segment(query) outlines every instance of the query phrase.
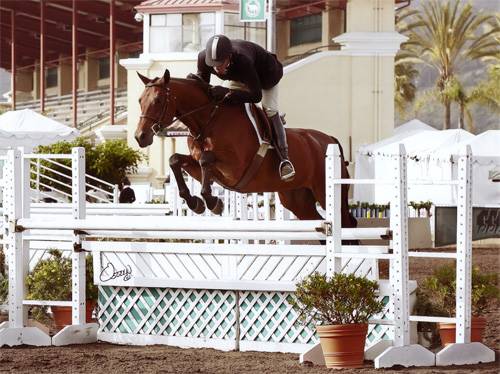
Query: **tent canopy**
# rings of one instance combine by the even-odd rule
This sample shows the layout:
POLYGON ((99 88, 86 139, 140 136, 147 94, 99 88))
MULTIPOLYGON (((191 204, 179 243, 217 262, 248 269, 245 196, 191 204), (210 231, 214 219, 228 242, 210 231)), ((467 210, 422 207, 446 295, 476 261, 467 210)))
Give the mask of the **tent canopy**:
POLYGON ((414 119, 394 129, 394 135, 378 142, 367 145, 361 146, 358 151, 358 155, 369 155, 373 154, 376 150, 381 148, 390 144, 398 144, 402 142, 402 140, 423 131, 438 131, 430 126, 417 119, 414 119))
POLYGON ((431 130, 437 131, 436 129, 432 127, 417 119, 413 119, 397 127, 393 130, 394 135, 405 133, 413 133, 421 131, 429 130, 433 131, 431 130))
MULTIPOLYGON (((425 201, 430 200, 439 205, 456 205, 457 187, 452 185, 440 184, 425 185, 413 184, 411 180, 423 180, 448 181, 456 178, 457 170, 457 163, 451 161, 460 154, 465 145, 471 145, 473 157, 473 204, 480 206, 487 206, 500 203, 500 191, 498 184, 493 182, 490 175, 500 160, 499 148, 500 140, 500 131, 489 131, 477 136, 464 130, 458 129, 437 131, 429 130, 418 131, 407 136, 399 134, 385 140, 366 147, 370 152, 358 153, 355 166, 355 177, 362 179, 388 179, 393 168, 393 161, 392 156, 398 153, 400 143, 404 145, 408 156, 407 172, 409 181, 408 188, 408 201, 425 201)), ((385 203, 391 200, 391 190, 383 185, 354 185, 354 201, 385 203)))
POLYGON ((24 109, 17 111, 9 111, 0 116, 0 148, 4 149, 22 147, 28 149, 32 149, 40 145, 49 145, 61 141, 70 141, 76 138, 79 134, 79 130, 64 125, 29 109, 24 109))
POLYGON ((474 157, 495 158, 500 158, 500 130, 489 130, 474 137, 465 139, 459 143, 443 148, 436 153, 436 158, 450 159, 450 156, 458 156, 465 145, 470 145, 472 153, 474 157))
POLYGON ((422 157, 431 156, 436 152, 446 147, 450 147, 467 140, 473 139, 475 136, 467 131, 460 129, 453 129, 440 131, 432 130, 425 130, 406 137, 400 140, 375 148, 373 153, 380 155, 390 155, 398 153, 398 144, 404 144, 407 154, 411 156, 422 157))

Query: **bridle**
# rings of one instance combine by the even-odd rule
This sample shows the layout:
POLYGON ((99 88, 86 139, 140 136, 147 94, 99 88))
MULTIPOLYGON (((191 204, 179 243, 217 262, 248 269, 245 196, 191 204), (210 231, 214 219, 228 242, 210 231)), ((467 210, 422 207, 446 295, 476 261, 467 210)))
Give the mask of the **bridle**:
MULTIPOLYGON (((144 118, 148 119, 153 122, 153 126, 151 128, 152 132, 157 136, 165 129, 175 122, 187 116, 202 110, 206 108, 215 104, 214 110, 212 112, 209 121, 210 123, 218 107, 218 103, 215 103, 212 101, 186 113, 185 113, 178 117, 174 117, 168 124, 162 124, 162 120, 166 113, 167 108, 170 101, 170 88, 166 87, 162 84, 148 83, 145 87, 149 88, 153 87, 157 87, 161 90, 165 92, 165 101, 162 105, 162 110, 158 118, 153 117, 146 114, 141 113, 140 118, 144 118)), ((196 141, 202 137, 201 132, 194 137, 196 141)))

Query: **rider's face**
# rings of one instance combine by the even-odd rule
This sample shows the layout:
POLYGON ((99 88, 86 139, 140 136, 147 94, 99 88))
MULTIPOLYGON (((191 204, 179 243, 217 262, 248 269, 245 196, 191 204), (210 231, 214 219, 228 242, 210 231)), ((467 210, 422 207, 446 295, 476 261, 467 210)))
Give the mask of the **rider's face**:
POLYGON ((221 65, 217 66, 214 67, 214 69, 218 74, 222 75, 226 74, 228 68, 230 63, 230 58, 227 58, 221 65))

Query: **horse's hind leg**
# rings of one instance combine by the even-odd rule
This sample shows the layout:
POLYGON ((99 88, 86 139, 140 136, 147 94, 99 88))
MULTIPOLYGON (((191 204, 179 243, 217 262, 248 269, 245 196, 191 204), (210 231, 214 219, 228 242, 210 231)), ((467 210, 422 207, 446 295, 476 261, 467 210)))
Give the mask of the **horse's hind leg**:
POLYGON ((190 175, 199 180, 201 179, 201 168, 197 161, 190 156, 174 153, 169 159, 169 163, 175 177, 179 191, 179 196, 185 200, 189 208, 199 215, 205 211, 205 206, 203 200, 196 196, 192 196, 186 184, 182 174, 182 169, 185 169, 190 175))
MULTIPOLYGON (((280 192, 279 195, 282 205, 292 212, 301 220, 322 220, 323 218, 319 213, 316 208, 316 200, 311 190, 304 188, 293 190, 284 192, 280 192)), ((326 245, 326 240, 320 240, 320 245, 326 245)))
POLYGON ((291 190, 283 192, 279 192, 279 195, 282 205, 293 213, 301 220, 319 220, 323 219, 316 209, 316 200, 311 190, 306 188, 300 188, 302 189, 291 190))
MULTIPOLYGON (((353 215, 350 213, 348 205, 348 194, 350 185, 343 184, 341 187, 341 226, 344 228, 353 228, 357 227, 357 222, 353 215)), ((322 208, 326 210, 326 189, 324 179, 320 179, 312 186, 312 190, 315 198, 322 208)), ((349 178, 347 167, 344 166, 342 169, 341 178, 349 178)))

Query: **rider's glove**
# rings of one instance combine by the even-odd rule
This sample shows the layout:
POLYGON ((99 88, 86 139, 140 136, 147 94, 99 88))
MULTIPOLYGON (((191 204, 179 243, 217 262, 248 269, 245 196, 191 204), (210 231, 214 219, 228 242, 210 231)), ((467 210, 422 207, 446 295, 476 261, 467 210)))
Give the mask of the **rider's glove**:
POLYGON ((220 86, 215 86, 210 88, 210 94, 214 100, 218 102, 224 99, 225 96, 228 92, 228 88, 227 88, 220 86))
POLYGON ((233 104, 235 103, 236 95, 234 95, 234 93, 230 91, 223 97, 222 102, 222 103, 227 104, 233 104))
POLYGON ((189 73, 187 77, 187 79, 192 79, 204 84, 207 85, 208 83, 199 75, 191 73, 189 73))

